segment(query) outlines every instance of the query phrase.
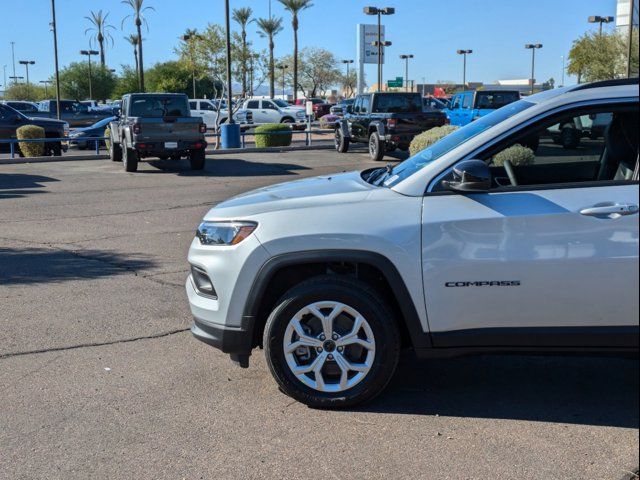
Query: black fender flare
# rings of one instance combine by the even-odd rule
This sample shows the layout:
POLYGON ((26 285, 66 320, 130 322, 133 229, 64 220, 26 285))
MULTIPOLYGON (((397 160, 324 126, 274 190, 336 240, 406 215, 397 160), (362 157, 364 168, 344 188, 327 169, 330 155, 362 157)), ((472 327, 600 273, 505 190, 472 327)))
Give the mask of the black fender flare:
POLYGON ((369 127, 369 135, 375 130, 378 134, 381 140, 384 140, 385 138, 386 133, 386 129, 385 125, 381 122, 372 122, 369 127))
POLYGON ((380 270, 393 290, 393 295, 395 296, 406 326, 412 346, 416 349, 424 349, 432 346, 430 333, 423 330, 418 313, 408 290, 402 277, 393 263, 385 256, 375 252, 360 250, 333 250, 314 250, 294 252, 278 255, 271 258, 262 266, 255 278, 243 311, 242 326, 253 335, 259 308, 270 281, 279 270, 284 267, 301 264, 328 262, 350 262, 370 264, 380 270))
POLYGON ((345 119, 341 119, 343 120, 338 121, 336 125, 336 129, 340 129, 341 132, 343 136, 343 138, 351 138, 349 126, 348 121, 345 119))

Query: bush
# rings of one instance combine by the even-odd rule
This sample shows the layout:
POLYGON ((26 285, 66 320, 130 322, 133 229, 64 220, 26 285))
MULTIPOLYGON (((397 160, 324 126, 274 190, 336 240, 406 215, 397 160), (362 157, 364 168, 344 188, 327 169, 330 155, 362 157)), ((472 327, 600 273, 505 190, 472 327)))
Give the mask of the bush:
POLYGON ((447 135, 458 129, 458 126, 444 125, 439 127, 435 127, 416 136, 411 142, 409 149, 412 156, 432 145, 447 135))
POLYGON ((513 166, 522 166, 531 164, 535 158, 535 154, 533 150, 527 147, 525 147, 519 144, 515 144, 512 146, 507 148, 496 154, 493 158, 493 164, 497 166, 503 166, 505 161, 505 160, 509 160, 513 166))
POLYGON ((322 116, 319 121, 320 125, 320 128, 335 128, 336 124, 340 119, 341 118, 336 115, 331 114, 327 114, 323 116, 322 116))
POLYGON ((111 128, 107 127, 104 132, 104 137, 106 137, 105 141, 105 145, 107 149, 107 151, 110 147, 110 142, 109 137, 110 139, 110 129, 111 128))
POLYGON ((290 126, 286 124, 264 124, 255 128, 255 143, 257 148, 270 147, 287 146, 291 145, 292 135, 292 131, 290 126), (275 134, 269 134, 275 132, 275 134))
MULTIPOLYGON (((18 140, 29 139, 36 139, 45 138, 45 131, 42 127, 34 125, 25 125, 18 128, 16 132, 16 136, 18 140)), ((25 157, 36 157, 44 155, 45 146, 45 142, 19 142, 19 146, 20 150, 25 157)))

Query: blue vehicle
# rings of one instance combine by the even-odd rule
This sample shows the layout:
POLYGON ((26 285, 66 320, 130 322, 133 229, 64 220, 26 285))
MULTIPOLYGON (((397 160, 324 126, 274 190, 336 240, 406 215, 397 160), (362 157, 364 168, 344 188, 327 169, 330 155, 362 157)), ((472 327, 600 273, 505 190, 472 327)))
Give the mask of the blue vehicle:
POLYGON ((449 119, 451 125, 463 126, 506 105, 514 102, 520 100, 520 92, 513 90, 481 90, 477 91, 466 91, 455 94, 451 99, 450 106, 444 111, 449 119))
MULTIPOLYGON (((112 117, 106 117, 90 126, 82 128, 76 128, 69 134, 70 144, 76 144, 79 149, 95 148, 95 140, 93 141, 90 139, 104 137, 105 129, 109 127, 109 123, 116 120, 118 118, 114 116, 112 117)), ((104 140, 100 140, 100 145, 105 145, 104 140)))

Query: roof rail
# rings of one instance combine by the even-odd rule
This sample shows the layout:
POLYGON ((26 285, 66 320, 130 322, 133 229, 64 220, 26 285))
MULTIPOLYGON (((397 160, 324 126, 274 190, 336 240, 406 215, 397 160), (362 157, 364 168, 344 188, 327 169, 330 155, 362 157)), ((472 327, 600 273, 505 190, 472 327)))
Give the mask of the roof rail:
POLYGON ((639 78, 637 77, 630 78, 616 79, 595 82, 584 84, 579 85, 571 89, 571 91, 576 91, 589 89, 593 88, 608 87, 612 86, 635 85, 639 85, 639 78))

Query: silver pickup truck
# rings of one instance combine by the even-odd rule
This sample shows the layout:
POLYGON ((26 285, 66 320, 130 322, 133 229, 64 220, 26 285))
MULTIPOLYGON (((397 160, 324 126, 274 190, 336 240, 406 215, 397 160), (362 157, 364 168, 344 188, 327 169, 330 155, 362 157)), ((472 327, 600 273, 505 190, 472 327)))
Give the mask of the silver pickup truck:
POLYGON ((200 170, 204 168, 206 143, 205 138, 206 127, 201 118, 191 117, 186 94, 158 93, 136 93, 123 96, 121 114, 116 121, 110 123, 110 156, 112 161, 122 161, 127 172, 136 172, 139 160, 148 157, 177 160, 185 157, 189 158, 192 170, 200 170))

